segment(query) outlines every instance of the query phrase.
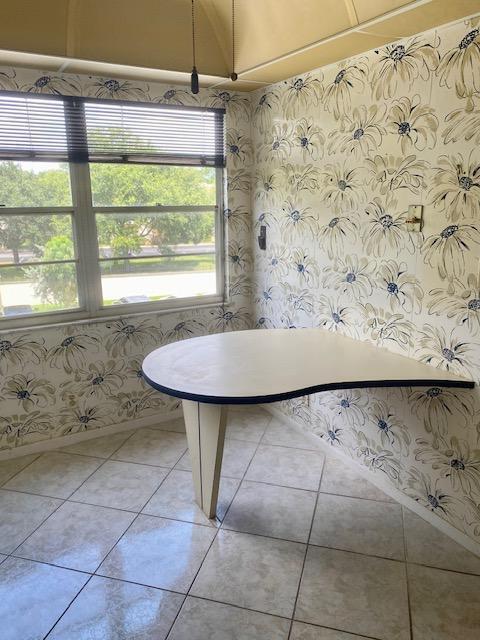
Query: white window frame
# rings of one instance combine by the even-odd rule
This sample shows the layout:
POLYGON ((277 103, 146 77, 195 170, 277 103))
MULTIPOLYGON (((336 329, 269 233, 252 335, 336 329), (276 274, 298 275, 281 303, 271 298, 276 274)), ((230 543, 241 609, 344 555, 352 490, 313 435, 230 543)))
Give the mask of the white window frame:
POLYGON ((72 207, 36 207, 0 208, 0 215, 20 215, 70 213, 72 218, 79 307, 71 310, 47 312, 7 317, 0 316, 0 331, 29 327, 38 327, 80 321, 152 313, 181 311, 190 308, 205 307, 223 304, 227 301, 225 275, 225 232, 223 211, 224 193, 223 195, 224 171, 220 166, 215 169, 216 189, 216 204, 209 206, 176 206, 100 207, 93 206, 89 166, 87 162, 69 162, 72 202, 72 207), (129 303, 104 306, 101 285, 99 245, 95 219, 95 213, 110 212, 121 213, 158 213, 187 211, 192 213, 196 212, 215 212, 215 252, 216 292, 212 295, 178 298, 140 303, 129 303))

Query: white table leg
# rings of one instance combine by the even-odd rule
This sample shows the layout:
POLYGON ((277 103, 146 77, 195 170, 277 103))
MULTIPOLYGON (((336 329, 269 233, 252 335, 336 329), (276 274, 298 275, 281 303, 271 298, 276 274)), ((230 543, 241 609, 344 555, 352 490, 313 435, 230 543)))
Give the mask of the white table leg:
POLYGON ((183 399, 182 404, 189 450, 192 466, 192 470, 196 501, 208 518, 214 518, 216 514, 216 509, 224 444, 227 410, 227 405, 218 405, 201 403, 183 399))

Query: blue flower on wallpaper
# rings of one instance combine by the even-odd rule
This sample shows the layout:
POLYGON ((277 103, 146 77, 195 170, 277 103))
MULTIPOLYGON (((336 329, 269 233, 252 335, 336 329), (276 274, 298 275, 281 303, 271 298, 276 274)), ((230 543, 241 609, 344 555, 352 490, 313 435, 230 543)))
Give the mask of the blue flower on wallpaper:
POLYGON ((432 466, 433 470, 439 470, 444 478, 448 479, 454 492, 459 490, 467 494, 475 494, 480 496, 480 449, 472 449, 466 440, 453 436, 448 439, 442 438, 436 443, 436 447, 432 449, 431 443, 425 440, 417 439, 417 444, 421 445, 414 451, 415 459, 432 466))
POLYGON ((0 399, 9 400, 14 400, 21 406, 24 411, 28 412, 34 407, 44 408, 49 404, 54 402, 55 387, 47 378, 38 378, 31 374, 17 374, 5 379, 4 384, 0 392, 0 399))
POLYGON ((105 348, 114 358, 129 353, 137 352, 145 349, 147 345, 151 344, 152 346, 161 342, 162 336, 162 331, 150 320, 132 321, 124 319, 120 319, 107 324, 106 328, 110 331, 105 342, 105 348))
POLYGON ((63 369, 66 373, 70 373, 84 366, 87 357, 94 353, 98 353, 100 346, 98 336, 92 333, 77 333, 74 327, 68 327, 64 332, 64 338, 49 349, 46 356, 46 361, 54 368, 63 369))
POLYGON ((323 90, 322 85, 322 73, 316 70, 315 74, 308 74, 285 81, 285 86, 282 98, 282 104, 285 116, 289 118, 296 115, 298 112, 303 111, 312 106, 318 105, 323 90))
POLYGON ((417 313, 421 311, 424 293, 419 281, 414 275, 408 273, 406 263, 402 262, 398 263, 393 260, 386 260, 380 263, 377 273, 378 285, 380 289, 384 294, 390 309, 394 311, 402 310, 408 313, 415 309, 417 313))
POLYGON ((441 155, 438 160, 438 166, 434 168, 433 183, 429 195, 432 203, 436 209, 442 210, 450 221, 456 222, 461 218, 480 218, 480 155, 472 151, 466 159, 460 153, 453 156, 441 155))
POLYGON ((20 90, 26 92, 44 94, 64 95, 72 94, 76 95, 80 94, 80 85, 78 81, 74 80, 72 76, 67 77, 54 75, 42 75, 35 80, 32 84, 23 85, 20 90))
POLYGON ((341 128, 332 130, 328 136, 328 151, 329 155, 338 153, 352 155, 359 159, 367 155, 375 153, 382 143, 382 139, 386 132, 383 123, 385 112, 385 106, 373 104, 368 107, 364 105, 357 107, 351 112, 345 114, 341 128))
POLYGON ((353 254, 345 256, 345 258, 337 257, 333 263, 328 264, 324 268, 323 286, 340 292, 346 294, 350 300, 357 300, 367 298, 373 293, 373 278, 375 267, 375 261, 365 257, 353 254))
POLYGON ((147 84, 145 88, 128 80, 120 80, 109 78, 98 78, 92 80, 86 87, 86 94, 98 98, 103 98, 125 100, 149 101, 148 88, 147 84))
POLYGON ((379 257, 393 254, 396 258, 405 250, 412 254, 415 248, 412 238, 406 227, 407 212, 400 212, 396 199, 390 198, 383 199, 376 197, 365 208, 367 220, 362 238, 366 253, 379 257))
POLYGON ((320 227, 318 235, 319 242, 324 248, 328 256, 331 260, 338 256, 344 255, 345 246, 354 243, 357 238, 357 234, 359 227, 355 214, 351 214, 348 216, 335 216, 329 219, 324 225, 320 227))
POLYGON ((43 342, 36 340, 29 339, 28 334, 16 336, 12 336, 10 340, 8 336, 0 336, 0 372, 6 373, 9 367, 14 366, 22 366, 30 362, 38 365, 45 356, 46 352, 43 342))

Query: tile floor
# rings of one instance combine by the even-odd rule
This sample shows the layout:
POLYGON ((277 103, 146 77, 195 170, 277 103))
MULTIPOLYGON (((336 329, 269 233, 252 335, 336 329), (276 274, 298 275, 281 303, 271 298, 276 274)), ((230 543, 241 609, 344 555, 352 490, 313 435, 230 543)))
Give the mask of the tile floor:
POLYGON ((311 437, 292 431, 258 407, 230 411, 217 521, 209 521, 195 505, 185 437, 180 419, 138 431, 102 437, 56 451, 0 463, 0 637, 4 640, 278 640, 477 640, 480 636, 480 560, 401 506, 331 456, 327 457, 311 437))

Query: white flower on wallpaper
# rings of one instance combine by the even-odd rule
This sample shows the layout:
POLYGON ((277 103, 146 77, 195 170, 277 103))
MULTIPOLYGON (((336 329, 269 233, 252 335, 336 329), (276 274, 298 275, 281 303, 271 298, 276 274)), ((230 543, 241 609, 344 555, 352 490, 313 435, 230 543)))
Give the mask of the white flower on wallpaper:
POLYGON ((164 91, 160 96, 156 97, 153 101, 161 104, 184 105, 191 105, 193 106, 198 104, 198 100, 196 96, 192 94, 189 90, 183 89, 180 87, 170 87, 164 91))
POLYGON ((480 448, 472 449, 466 440, 453 436, 449 438, 440 438, 435 449, 432 449, 430 443, 420 439, 416 440, 419 447, 414 450, 415 459, 431 465, 433 470, 439 470, 442 477, 446 478, 454 491, 459 490, 468 494, 473 493, 480 496, 480 448))
POLYGON ((0 72, 0 89, 6 91, 18 91, 18 85, 16 81, 16 73, 14 69, 0 72))
POLYGON ((238 167, 249 163, 251 155, 251 142, 249 137, 235 129, 229 129, 226 133, 226 139, 225 144, 227 156, 233 167, 238 167))
POLYGON ((470 378, 474 363, 478 358, 479 354, 478 348, 472 343, 467 342, 457 329, 453 329, 449 332, 442 327, 435 327, 426 323, 419 335, 417 342, 418 346, 417 350, 419 360, 428 364, 445 369, 470 378))
POLYGON ((411 442, 411 438, 407 427, 392 411, 385 401, 375 401, 370 408, 369 420, 377 430, 377 434, 382 445, 393 450, 404 454, 408 453, 409 446, 411 442))
POLYGON ((409 91, 416 80, 428 80, 432 72, 437 68, 440 56, 437 48, 438 42, 428 42, 419 35, 403 43, 387 45, 378 52, 378 60, 374 61, 371 79, 375 100, 392 98, 396 96, 399 90, 409 91))
POLYGON ((102 401, 116 395, 119 390, 122 386, 124 378, 124 362, 111 359, 107 361, 99 360, 91 363, 83 370, 80 369, 76 371, 74 377, 60 385, 61 393, 61 398, 70 406, 75 405, 79 396, 102 401))
POLYGON ((313 256, 308 254, 301 248, 293 248, 290 255, 290 265, 291 272, 298 277, 300 282, 309 286, 318 286, 319 268, 317 263, 313 256))
POLYGON ((290 267, 290 253, 287 247, 283 244, 272 243, 269 247, 265 265, 266 273, 271 276, 273 276, 276 281, 279 282, 288 274, 290 267))
POLYGON ((33 436, 48 434, 52 423, 52 413, 35 410, 27 413, 4 416, 0 416, 0 434, 2 438, 3 447, 11 447, 20 445, 33 436))
POLYGON ((432 267, 437 267, 439 275, 443 279, 454 277, 462 277, 465 271, 465 255, 474 250, 476 245, 480 245, 480 230, 476 225, 470 224, 453 224, 447 226, 438 233, 428 236, 425 240, 421 248, 424 257, 424 261, 432 267))
POLYGON ((229 264, 234 272, 245 271, 249 269, 252 258, 251 251, 249 247, 233 239, 228 245, 227 251, 229 264))
POLYGON ((428 305, 429 314, 439 316, 443 316, 455 320, 457 325, 465 327, 470 334, 477 335, 480 331, 480 276, 476 274, 469 273, 464 284, 459 280, 450 280, 447 286, 434 289, 429 292, 430 298, 428 305))
POLYGON ((379 190, 381 195, 385 195, 396 190, 405 190, 418 195, 427 186, 426 177, 429 166, 428 160, 418 159, 415 153, 405 157, 402 155, 387 154, 382 155, 378 154, 373 157, 365 158, 364 165, 369 175, 368 183, 371 188, 375 190, 379 190))
POLYGON ((320 295, 316 301, 316 309, 315 318, 318 326, 334 332, 338 332, 349 336, 358 337, 359 314, 357 309, 353 306, 351 302, 345 302, 339 297, 330 297, 326 295, 320 295))
POLYGON ((351 300, 359 300, 370 296, 373 291, 374 274, 376 265, 375 261, 365 257, 354 254, 345 256, 345 258, 337 257, 334 261, 323 268, 324 276, 322 282, 324 287, 338 291, 346 295, 351 300))
POLYGON ((289 163, 281 166, 281 184, 284 189, 297 193, 302 191, 312 193, 318 191, 321 185, 321 174, 318 168, 311 164, 297 164, 289 163))
POLYGON ((385 116, 385 106, 373 104, 369 106, 361 105, 353 109, 353 112, 346 113, 342 121, 342 126, 338 129, 331 131, 328 136, 329 141, 328 146, 328 152, 330 155, 338 153, 352 155, 358 159, 364 156, 375 153, 381 145, 383 137, 386 132, 383 124, 385 116))
POLYGON ((405 263, 390 259, 382 261, 379 265, 377 273, 377 283, 378 289, 384 294, 387 303, 391 311, 403 311, 410 314, 414 309, 417 313, 421 311, 424 293, 419 281, 413 274, 409 274, 405 263))
POLYGON ((283 204, 282 209, 282 216, 280 220, 280 227, 285 238, 293 238, 308 235, 314 236, 318 227, 318 221, 316 216, 311 207, 306 206, 302 206, 303 202, 299 199, 287 198, 283 204))
POLYGON ((361 309, 363 317, 364 330, 368 338, 378 346, 387 348, 395 346, 406 352, 413 345, 414 327, 413 323, 405 317, 403 313, 393 313, 383 307, 377 307, 367 302, 361 309))
POLYGON ((248 98, 241 94, 227 91, 220 89, 213 89, 210 93, 210 95, 202 106, 206 106, 216 108, 222 108, 228 111, 232 120, 247 120, 250 116, 250 102, 248 98))
POLYGON ((445 144, 454 143, 460 141, 472 142, 478 147, 480 144, 480 108, 475 108, 475 97, 471 96, 461 108, 453 110, 445 116, 445 122, 449 125, 443 130, 442 134, 445 144))
POLYGON ((376 442, 361 431, 353 431, 356 438, 356 442, 355 453, 357 457, 361 459, 363 464, 372 471, 382 471, 396 486, 400 478, 401 465, 397 456, 389 449, 384 448, 381 444, 376 442))
POLYGON ((0 336, 0 373, 6 374, 11 367, 19 366, 23 366, 28 363, 39 365, 46 355, 46 351, 43 340, 32 339, 26 334, 22 335, 14 335, 10 338, 7 336, 4 337, 0 336))
MULTIPOLYGON (((109 99, 130 100, 147 101, 149 88, 148 85, 142 87, 143 83, 136 83, 126 80, 120 80, 108 78, 96 78, 86 85, 85 91, 87 95, 97 98, 109 99)), ((64 89, 59 93, 69 93, 64 89)), ((78 89, 74 92, 77 93, 78 89)))
POLYGON ((408 401, 412 413, 423 421, 423 425, 427 433, 432 434, 436 437, 447 435, 450 419, 454 419, 456 424, 465 429, 473 414, 474 406, 472 394, 461 390, 454 390, 443 387, 432 386, 426 388, 412 389, 409 394, 408 401))
POLYGON ((264 204, 271 200, 278 193, 280 186, 280 182, 278 172, 260 169, 257 174, 255 181, 255 199, 264 204))
POLYGON ((346 163, 330 163, 325 166, 323 173, 324 183, 322 191, 322 198, 325 205, 335 213, 346 213, 353 210, 357 210, 362 203, 367 199, 365 188, 365 171, 362 167, 356 166, 346 163))
POLYGON ((301 77, 292 78, 284 83, 282 101, 282 105, 284 113, 287 118, 291 118, 301 111, 303 112, 309 108, 314 107, 318 105, 323 91, 322 82, 322 73, 317 71, 315 74, 307 74, 301 77))
POLYGON ((322 130, 313 123, 313 119, 304 117, 297 121, 294 127, 293 136, 293 141, 296 148, 300 151, 303 162, 311 161, 316 161, 323 156, 325 141, 325 137, 322 130))
POLYGON ((410 98, 406 96, 393 101, 388 117, 388 131, 395 136, 397 144, 399 144, 402 154, 406 154, 414 150, 422 151, 426 149, 432 149, 436 143, 436 136, 439 124, 433 108, 420 102, 420 97, 418 94, 410 98))
POLYGON ((351 113, 352 99, 358 95, 362 94, 365 88, 368 74, 368 67, 366 58, 360 57, 350 61, 346 61, 335 66, 332 72, 331 80, 326 83, 322 100, 323 106, 328 112, 332 112, 335 119, 338 120, 343 116, 351 113))
POLYGON ((461 38, 454 47, 444 52, 437 70, 437 74, 440 86, 444 86, 455 89, 456 93, 459 98, 466 97, 474 93, 480 93, 480 77, 478 70, 480 63, 480 19, 476 18, 466 24, 461 38))
POLYGON ((480 154, 472 150, 468 157, 464 157, 461 153, 451 156, 443 155, 438 158, 438 165, 434 169, 432 185, 429 195, 432 203, 436 209, 444 212, 448 219, 453 222, 457 222, 461 218, 480 218, 480 154))
POLYGON ((391 255, 398 257, 405 249, 413 255, 414 249, 414 244, 411 236, 406 227, 407 212, 399 212, 398 202, 392 197, 382 198, 376 197, 364 208, 367 219, 362 239, 365 250, 368 254, 380 257, 391 255))
POLYGON ((271 124, 273 110, 278 106, 279 97, 277 91, 269 91, 267 90, 258 97, 256 101, 252 102, 252 110, 255 123, 260 133, 266 132, 271 124))
POLYGON ((348 389, 331 393, 328 407, 334 416, 336 416, 340 424, 345 422, 352 427, 356 425, 364 425, 368 416, 367 410, 368 404, 368 398, 361 390, 353 389, 348 389))
POLYGON ((333 216, 325 224, 320 226, 318 235, 320 244, 325 250, 329 258, 332 259, 337 256, 343 256, 345 247, 355 242, 359 228, 356 214, 351 214, 347 216, 333 216))
POLYGON ((35 408, 44 408, 51 404, 53 400, 55 392, 55 387, 47 378, 38 378, 32 373, 26 374, 16 374, 5 378, 5 381, 0 391, 0 399, 9 400, 15 400, 23 411, 27 412, 35 408))

